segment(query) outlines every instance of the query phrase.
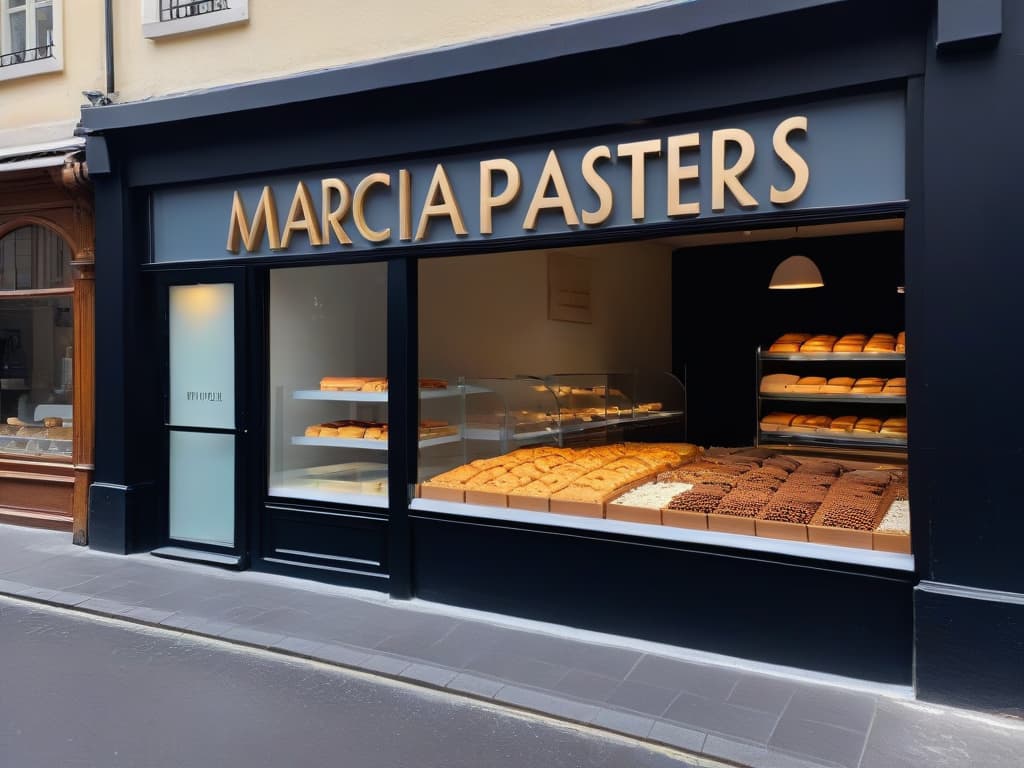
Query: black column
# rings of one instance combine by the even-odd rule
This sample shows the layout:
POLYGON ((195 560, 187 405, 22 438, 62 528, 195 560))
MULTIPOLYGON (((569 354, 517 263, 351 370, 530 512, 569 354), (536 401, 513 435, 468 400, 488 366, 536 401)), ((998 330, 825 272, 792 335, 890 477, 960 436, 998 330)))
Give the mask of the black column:
POLYGON ((916 686, 920 698, 981 709, 1024 714, 1024 568, 1021 555, 1024 521, 1017 481, 1021 473, 1021 384, 1024 368, 1020 339, 1024 261, 1021 257, 1020 202, 1024 64, 1024 3, 1003 3, 1003 38, 967 50, 929 47, 924 94, 924 246, 919 265, 911 264, 908 343, 912 436, 911 503, 926 515, 930 559, 916 594, 916 686))
POLYGON ((157 522, 153 509, 153 457, 159 454, 155 431, 159 418, 157 375, 159 364, 154 358, 151 328, 153 320, 139 267, 148 219, 144 198, 128 190, 116 166, 111 172, 94 174, 96 214, 96 385, 95 471, 89 506, 89 543, 92 548, 121 554, 153 547, 157 522))
POLYGON ((418 272, 415 257, 391 259, 388 265, 388 325, 389 429, 389 548, 390 590, 392 597, 407 599, 413 595, 411 576, 412 545, 408 513, 411 486, 416 482, 419 428, 418 353, 418 272))

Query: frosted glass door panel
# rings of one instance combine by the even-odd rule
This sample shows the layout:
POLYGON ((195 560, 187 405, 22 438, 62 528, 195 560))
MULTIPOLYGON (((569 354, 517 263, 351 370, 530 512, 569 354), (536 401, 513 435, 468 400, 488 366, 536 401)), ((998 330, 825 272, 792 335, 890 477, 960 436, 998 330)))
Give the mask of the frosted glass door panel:
POLYGON ((169 432, 169 532, 171 538, 216 545, 233 546, 235 525, 235 436, 231 434, 219 434, 175 431, 169 432))
POLYGON ((230 429, 235 427, 235 336, 234 284, 220 284, 178 285, 169 287, 170 406, 170 425, 230 429))

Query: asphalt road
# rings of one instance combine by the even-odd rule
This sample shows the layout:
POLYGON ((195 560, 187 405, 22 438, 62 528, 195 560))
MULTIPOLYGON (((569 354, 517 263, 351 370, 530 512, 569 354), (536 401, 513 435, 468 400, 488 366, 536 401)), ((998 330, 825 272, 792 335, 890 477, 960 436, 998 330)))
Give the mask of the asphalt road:
POLYGON ((129 625, 0 598, 0 768, 167 768, 298 767, 341 768, 664 768, 690 765, 674 756, 622 740, 480 705, 468 700, 376 679, 352 675, 331 667, 209 642, 185 635, 129 625))

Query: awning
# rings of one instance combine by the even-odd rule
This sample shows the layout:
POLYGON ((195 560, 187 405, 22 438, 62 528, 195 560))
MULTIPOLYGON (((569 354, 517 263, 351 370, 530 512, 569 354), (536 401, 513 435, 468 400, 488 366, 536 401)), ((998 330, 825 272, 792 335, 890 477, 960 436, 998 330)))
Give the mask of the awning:
POLYGON ((43 168, 63 165, 65 160, 68 156, 84 149, 85 139, 77 136, 62 140, 33 145, 24 145, 16 147, 0 148, 0 173, 43 168))

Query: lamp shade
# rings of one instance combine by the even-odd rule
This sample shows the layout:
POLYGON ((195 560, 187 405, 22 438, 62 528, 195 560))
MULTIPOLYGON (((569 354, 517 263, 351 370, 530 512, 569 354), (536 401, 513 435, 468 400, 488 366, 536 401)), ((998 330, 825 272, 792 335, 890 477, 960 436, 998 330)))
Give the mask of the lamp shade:
POLYGON ((802 255, 793 255, 782 261, 774 271, 769 284, 769 289, 806 289, 823 287, 824 283, 820 271, 811 259, 802 255))

